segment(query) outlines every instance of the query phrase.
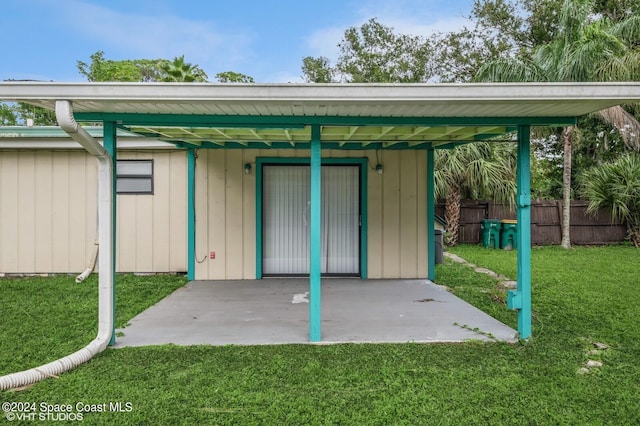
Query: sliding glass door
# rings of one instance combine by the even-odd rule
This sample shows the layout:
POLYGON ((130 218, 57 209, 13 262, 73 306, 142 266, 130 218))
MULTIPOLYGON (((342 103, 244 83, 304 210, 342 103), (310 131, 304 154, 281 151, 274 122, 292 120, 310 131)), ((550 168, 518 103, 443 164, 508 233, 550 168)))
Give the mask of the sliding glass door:
MULTIPOLYGON (((307 275, 309 271, 309 223, 310 201, 310 168, 306 165, 264 165, 263 173, 263 275, 307 275)), ((359 166, 345 165, 327 165, 322 167, 322 273, 328 275, 341 275, 348 276, 359 275, 360 261, 359 232, 360 224, 360 207, 359 166)))

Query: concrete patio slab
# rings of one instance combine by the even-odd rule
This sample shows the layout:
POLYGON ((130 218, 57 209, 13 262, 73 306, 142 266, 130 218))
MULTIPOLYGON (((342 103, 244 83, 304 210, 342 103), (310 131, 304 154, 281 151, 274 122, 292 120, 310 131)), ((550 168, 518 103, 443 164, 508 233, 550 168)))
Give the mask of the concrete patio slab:
MULTIPOLYGON (((248 345, 308 343, 308 280, 297 278, 258 280, 218 281, 192 281, 131 320, 130 325, 120 331, 124 336, 118 337, 116 347, 139 346, 167 344, 186 345, 248 345)), ((426 280, 386 280, 326 279, 322 279, 322 343, 455 342, 470 340, 516 341, 516 331, 451 294, 444 289, 426 280)))

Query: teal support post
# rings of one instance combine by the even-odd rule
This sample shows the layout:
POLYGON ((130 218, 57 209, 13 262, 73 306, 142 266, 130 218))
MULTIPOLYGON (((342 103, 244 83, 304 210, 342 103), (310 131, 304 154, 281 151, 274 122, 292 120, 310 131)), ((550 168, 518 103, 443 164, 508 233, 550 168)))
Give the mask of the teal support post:
POLYGON ((427 258, 427 269, 428 279, 432 281, 435 280, 435 260, 436 256, 435 249, 435 179, 434 175, 435 163, 435 151, 433 147, 429 146, 426 151, 427 159, 427 219, 427 258))
POLYGON ((360 203, 361 207, 360 218, 360 263, 361 279, 365 280, 368 279, 368 189, 368 159, 361 159, 360 170, 360 203))
POLYGON ((113 208, 112 212, 113 234, 113 251, 112 255, 114 260, 113 265, 113 321, 111 338, 109 343, 112 347, 116 342, 116 299, 116 251, 116 234, 117 188, 116 184, 117 180, 117 128, 115 122, 105 120, 103 128, 103 145, 105 149, 111 157, 113 174, 112 191, 112 204, 113 208))
POLYGON ((311 342, 319 342, 321 339, 321 214, 322 210, 321 205, 321 130, 319 125, 314 125, 311 132, 310 185, 310 270, 309 323, 309 337, 311 342))
POLYGON ((530 126, 521 124, 518 128, 518 157, 517 180, 517 234, 516 238, 517 244, 517 289, 509 292, 507 296, 507 307, 518 311, 518 331, 521 339, 528 339, 532 333, 531 273, 531 251, 530 218, 531 214, 530 209, 531 202, 530 189, 530 126))
POLYGON ((187 277, 190 281, 195 279, 195 195, 195 164, 196 160, 195 149, 187 149, 187 277))

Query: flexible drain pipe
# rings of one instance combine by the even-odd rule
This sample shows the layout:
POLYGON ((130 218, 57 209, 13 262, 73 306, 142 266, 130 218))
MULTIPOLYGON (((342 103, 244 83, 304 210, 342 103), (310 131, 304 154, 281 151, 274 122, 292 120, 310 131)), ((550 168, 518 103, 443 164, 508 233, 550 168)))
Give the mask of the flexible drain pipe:
POLYGON ((99 240, 100 247, 99 256, 99 309, 98 314, 99 324, 97 337, 81 350, 60 359, 38 367, 0 377, 0 389, 5 390, 23 386, 37 382, 49 377, 54 377, 79 365, 86 362, 106 348, 112 336, 113 314, 113 278, 113 235, 112 198, 113 174, 111 158, 106 150, 81 127, 77 123, 74 118, 71 102, 58 100, 56 104, 56 116, 59 124, 66 133, 85 148, 91 155, 95 156, 99 163, 98 190, 99 240))
POLYGON ((97 257, 99 252, 99 242, 96 240, 94 243, 94 248, 92 257, 88 267, 80 274, 75 278, 75 282, 78 284, 82 283, 93 271, 95 267, 97 261, 97 257))

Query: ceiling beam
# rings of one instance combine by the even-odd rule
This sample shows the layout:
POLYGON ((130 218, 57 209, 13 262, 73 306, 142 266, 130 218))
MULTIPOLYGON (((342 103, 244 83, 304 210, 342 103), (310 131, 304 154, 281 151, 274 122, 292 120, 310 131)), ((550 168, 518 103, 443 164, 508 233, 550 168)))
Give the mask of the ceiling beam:
POLYGON ((111 113, 88 113, 76 112, 75 117, 78 122, 114 121, 120 124, 135 126, 167 126, 224 128, 222 127, 249 128, 301 128, 307 125, 340 126, 417 126, 421 127, 444 126, 514 126, 521 125, 544 126, 554 126, 575 125, 576 117, 378 117, 366 116, 362 117, 344 116, 291 116, 225 115, 180 114, 111 113))

